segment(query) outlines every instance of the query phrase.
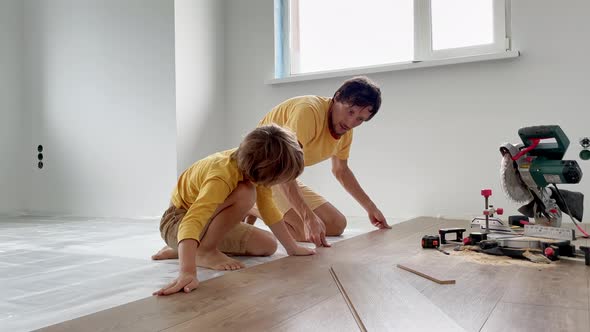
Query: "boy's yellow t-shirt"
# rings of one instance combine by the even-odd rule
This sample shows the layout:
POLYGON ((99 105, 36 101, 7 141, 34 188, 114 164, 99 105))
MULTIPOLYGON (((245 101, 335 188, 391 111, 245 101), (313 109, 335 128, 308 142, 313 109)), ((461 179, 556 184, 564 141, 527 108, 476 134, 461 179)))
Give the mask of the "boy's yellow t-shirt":
POLYGON ((274 123, 282 127, 286 127, 292 130, 296 134, 299 141, 303 146, 305 166, 310 166, 335 156, 340 159, 345 160, 349 158, 350 148, 352 141, 353 134, 351 130, 346 133, 338 139, 334 138, 330 132, 329 125, 329 108, 333 98, 314 96, 301 96, 289 99, 278 105, 259 122, 259 126, 274 123))
MULTIPOLYGON (((194 239, 200 242, 201 234, 218 206, 223 203, 237 186, 239 182, 244 180, 243 175, 237 166, 236 160, 232 159, 231 155, 236 149, 229 150, 213 154, 195 163, 181 174, 172 195, 172 202, 175 207, 188 210, 180 224, 178 232, 178 242, 187 239, 194 239)), ((270 188, 255 184, 257 196, 257 205, 263 220, 269 226, 282 220, 282 214, 277 208, 272 198, 272 192, 270 188)))

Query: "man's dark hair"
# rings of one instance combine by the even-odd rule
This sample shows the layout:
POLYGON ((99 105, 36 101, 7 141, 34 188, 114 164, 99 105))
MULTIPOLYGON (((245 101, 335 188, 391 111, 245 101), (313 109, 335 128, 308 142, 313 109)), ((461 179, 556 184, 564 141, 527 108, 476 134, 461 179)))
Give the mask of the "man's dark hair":
POLYGON ((362 107, 370 106, 372 107, 370 119, 377 113, 381 105, 381 92, 379 87, 373 82, 366 77, 362 76, 354 77, 344 82, 340 88, 334 93, 334 100, 339 102, 362 107))

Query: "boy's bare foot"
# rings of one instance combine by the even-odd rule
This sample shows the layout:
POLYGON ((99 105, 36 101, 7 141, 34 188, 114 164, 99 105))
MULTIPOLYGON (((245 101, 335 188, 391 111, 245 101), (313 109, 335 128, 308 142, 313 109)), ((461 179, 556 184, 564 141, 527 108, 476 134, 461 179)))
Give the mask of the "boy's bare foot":
POLYGON ((168 246, 165 246, 154 255, 151 258, 154 260, 177 259, 178 259, 178 251, 168 246))
POLYGON ((245 267, 245 265, 239 261, 236 260, 229 257, 217 249, 205 251, 200 248, 197 251, 197 266, 217 270, 235 270, 240 269, 245 267))
POLYGON ((246 215, 245 222, 251 225, 254 225, 255 221, 256 223, 257 217, 253 215, 248 215, 247 217, 246 215))

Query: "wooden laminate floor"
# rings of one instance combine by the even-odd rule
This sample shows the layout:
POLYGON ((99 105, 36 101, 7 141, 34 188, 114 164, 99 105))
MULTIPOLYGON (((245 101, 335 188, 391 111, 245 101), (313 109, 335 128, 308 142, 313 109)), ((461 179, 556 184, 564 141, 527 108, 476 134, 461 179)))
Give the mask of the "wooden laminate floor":
MULTIPOLYGON (((46 328, 45 331, 201 331, 224 330, 255 331, 360 331, 330 272, 330 268, 345 270, 349 287, 354 287, 354 304, 376 331, 392 322, 424 319, 413 327, 430 326, 436 331, 437 317, 447 319, 446 326, 458 325, 458 330, 479 331, 590 331, 590 268, 581 261, 560 261, 549 266, 539 266, 532 263, 490 262, 474 259, 473 255, 452 254, 448 256, 434 250, 423 250, 418 242, 424 234, 436 234, 441 227, 467 227, 468 222, 425 218, 418 218, 394 226, 392 230, 375 231, 336 243, 330 248, 320 248, 316 256, 302 257, 288 257, 205 281, 195 292, 167 297, 151 297, 46 328), (395 266, 403 263, 433 271, 446 278, 455 279, 457 284, 439 285, 395 266), (408 297, 419 298, 425 311, 408 313, 377 290, 408 297), (374 283, 365 277, 362 282, 354 282, 354 272, 362 276, 369 270, 380 278, 374 283), (394 286, 378 287, 390 279, 394 286), (362 293, 373 294, 371 299, 363 299, 362 293), (370 305, 381 310, 370 310, 370 305), (403 285, 414 287, 400 289, 403 285)), ((588 240, 582 239, 575 244, 588 245, 588 240)))

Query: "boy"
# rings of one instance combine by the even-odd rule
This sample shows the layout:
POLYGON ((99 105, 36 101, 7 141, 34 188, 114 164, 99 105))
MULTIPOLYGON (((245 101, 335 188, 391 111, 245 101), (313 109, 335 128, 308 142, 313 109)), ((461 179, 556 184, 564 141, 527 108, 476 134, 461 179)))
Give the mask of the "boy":
MULTIPOLYGON (((180 258, 179 276, 165 287, 154 293, 154 295, 169 295, 180 291, 189 292, 198 286, 196 266, 206 267, 221 270, 233 270, 245 267, 240 262, 229 257, 223 253, 253 255, 264 253, 270 255, 276 250, 276 240, 272 240, 270 248, 258 248, 269 242, 252 240, 255 227, 241 222, 256 202, 262 218, 290 255, 314 255, 314 250, 298 246, 286 227, 281 214, 273 202, 270 186, 293 180, 302 173, 304 165, 303 152, 294 134, 278 126, 272 124, 257 128, 247 135, 238 148, 217 153, 195 163, 182 174, 173 193, 170 207, 163 215, 160 226, 161 234, 167 245, 151 258, 156 259, 180 258)), ((264 230, 258 230, 258 234, 264 234, 264 230)))

